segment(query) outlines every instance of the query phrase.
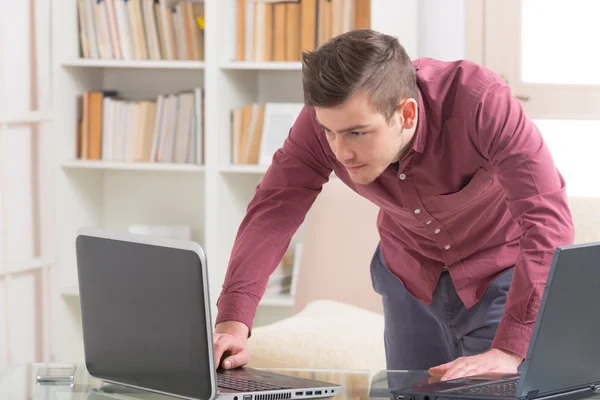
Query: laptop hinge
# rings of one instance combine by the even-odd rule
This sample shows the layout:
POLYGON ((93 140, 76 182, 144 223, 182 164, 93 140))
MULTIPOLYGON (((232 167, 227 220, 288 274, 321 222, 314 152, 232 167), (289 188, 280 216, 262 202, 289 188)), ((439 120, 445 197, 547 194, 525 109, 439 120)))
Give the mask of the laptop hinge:
POLYGON ((534 390, 527 393, 527 397, 525 398, 530 399, 537 398, 539 391, 540 390, 534 390))

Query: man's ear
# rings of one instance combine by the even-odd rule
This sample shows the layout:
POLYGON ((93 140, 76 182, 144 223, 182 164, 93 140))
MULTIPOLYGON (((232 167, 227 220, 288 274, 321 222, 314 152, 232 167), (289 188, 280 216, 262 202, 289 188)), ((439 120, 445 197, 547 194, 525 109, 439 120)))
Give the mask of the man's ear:
POLYGON ((409 130, 415 127, 417 123, 418 115, 417 107, 417 103, 414 99, 410 98, 406 98, 401 101, 398 107, 398 113, 400 117, 400 123, 403 128, 409 130))

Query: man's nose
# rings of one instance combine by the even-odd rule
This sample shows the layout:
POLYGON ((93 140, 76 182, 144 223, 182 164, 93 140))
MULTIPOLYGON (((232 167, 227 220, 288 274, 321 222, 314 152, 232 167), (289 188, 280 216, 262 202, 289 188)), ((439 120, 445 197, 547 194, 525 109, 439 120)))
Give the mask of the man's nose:
POLYGON ((352 159, 354 155, 352 151, 346 143, 344 135, 340 134, 336 134, 333 144, 334 149, 333 150, 336 157, 340 162, 344 162, 352 159))

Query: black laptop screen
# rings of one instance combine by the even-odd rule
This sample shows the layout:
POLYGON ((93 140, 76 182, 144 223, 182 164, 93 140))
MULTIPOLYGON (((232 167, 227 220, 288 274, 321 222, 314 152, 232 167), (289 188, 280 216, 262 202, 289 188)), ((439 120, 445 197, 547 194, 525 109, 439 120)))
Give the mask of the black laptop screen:
POLYGON ((90 374, 101 379, 201 399, 209 398, 212 390, 208 343, 207 323, 201 261, 195 251, 88 236, 79 236, 76 241, 76 249, 81 305, 86 366, 90 374))

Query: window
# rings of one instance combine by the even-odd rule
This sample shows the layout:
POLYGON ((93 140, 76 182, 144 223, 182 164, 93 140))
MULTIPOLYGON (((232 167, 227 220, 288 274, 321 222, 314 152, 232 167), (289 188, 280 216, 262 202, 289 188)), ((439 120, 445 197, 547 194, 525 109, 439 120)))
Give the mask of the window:
POLYGON ((469 3, 467 31, 479 33, 480 42, 473 46, 473 38, 468 38, 475 60, 498 72, 507 80, 516 96, 521 100, 528 116, 533 119, 545 138, 554 158, 556 164, 567 182, 567 193, 571 196, 600 196, 600 165, 596 161, 597 155, 594 151, 600 142, 600 51, 591 38, 600 36, 600 26, 596 18, 600 13, 600 3, 596 0, 573 0, 568 3, 558 0, 484 0, 469 3))
POLYGON ((49 119, 51 104, 50 10, 51 0, 26 0, 12 3, 10 7, 4 7, 0 16, 0 57, 2 64, 0 71, 0 370, 13 363, 49 361, 49 335, 47 315, 50 308, 50 273, 53 260, 52 229, 53 197, 51 187, 53 166, 51 156, 52 132, 49 119))

